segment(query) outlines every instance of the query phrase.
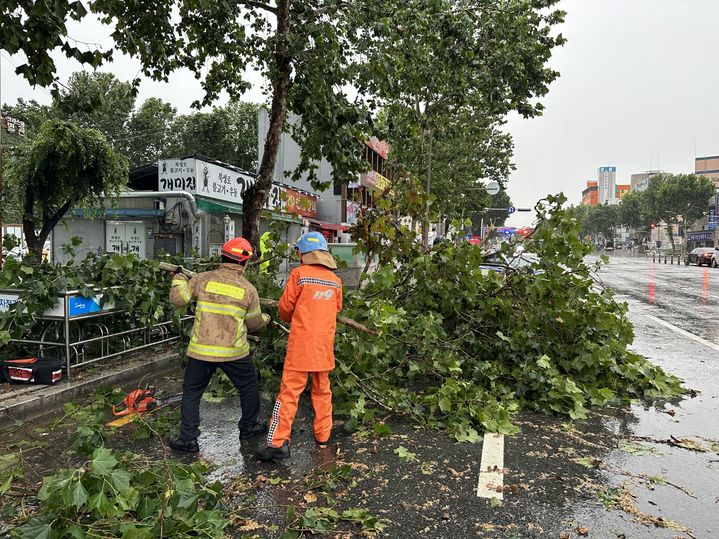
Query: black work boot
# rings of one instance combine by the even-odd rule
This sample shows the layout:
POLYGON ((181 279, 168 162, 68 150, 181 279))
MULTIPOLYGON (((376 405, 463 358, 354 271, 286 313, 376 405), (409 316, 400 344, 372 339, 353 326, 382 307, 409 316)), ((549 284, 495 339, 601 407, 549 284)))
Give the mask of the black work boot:
POLYGON ((239 438, 241 440, 247 440, 266 433, 268 428, 266 424, 260 423, 255 423, 244 428, 240 429, 239 438))
POLYGON ((289 442, 285 441, 281 447, 268 446, 258 452, 257 457, 260 461, 264 461, 266 462, 273 461, 278 461, 290 458, 290 451, 289 442))
POLYGON ((199 447, 197 439, 188 439, 181 437, 177 438, 173 438, 168 440, 168 445, 173 449, 179 451, 190 453, 195 453, 199 452, 199 447))
POLYGON ((319 439, 316 435, 314 437, 316 444, 322 446, 331 444, 333 441, 331 433, 327 438, 327 439, 323 441, 319 439))

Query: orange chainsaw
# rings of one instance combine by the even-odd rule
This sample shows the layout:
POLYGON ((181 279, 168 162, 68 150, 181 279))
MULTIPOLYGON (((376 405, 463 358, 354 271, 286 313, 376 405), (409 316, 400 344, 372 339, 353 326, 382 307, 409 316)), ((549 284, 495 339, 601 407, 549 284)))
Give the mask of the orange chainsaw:
POLYGON ((114 416, 119 418, 108 423, 108 426, 117 427, 122 426, 132 421, 134 417, 170 404, 181 401, 182 394, 159 398, 155 396, 155 386, 146 385, 144 389, 139 388, 129 392, 123 400, 122 404, 112 406, 112 412, 114 416), (117 408, 124 405, 124 408, 117 408))

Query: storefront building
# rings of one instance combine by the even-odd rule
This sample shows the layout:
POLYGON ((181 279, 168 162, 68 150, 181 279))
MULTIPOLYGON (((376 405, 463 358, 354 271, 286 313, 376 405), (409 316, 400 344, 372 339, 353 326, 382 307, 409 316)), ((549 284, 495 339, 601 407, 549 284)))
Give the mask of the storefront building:
MULTIPOLYGON (((305 229, 321 231, 330 243, 346 243, 350 241, 347 229, 356 222, 359 212, 372 205, 374 200, 389 187, 391 174, 384 168, 390 149, 389 144, 376 138, 372 138, 365 143, 365 155, 370 171, 336 184, 323 191, 314 190, 306 174, 291 185, 317 196, 317 208, 316 217, 305 217, 303 222, 305 229)), ((288 132, 283 132, 280 139, 274 177, 275 182, 280 182, 299 165, 301 158, 301 149, 288 132)), ((261 109, 258 113, 258 156, 261 161, 264 151, 264 143, 269 125, 268 111, 261 109)), ((319 181, 329 183, 333 182, 331 165, 324 159, 316 163, 315 173, 319 181)), ((292 116, 288 119, 289 123, 298 121, 297 116, 292 116)))
POLYGON ((691 231, 687 232, 687 251, 690 251, 695 248, 700 247, 714 247, 715 243, 714 238, 714 230, 703 230, 701 231, 691 231))
MULTIPOLYGON (((57 227, 53 236, 53 254, 57 262, 67 262, 68 256, 63 253, 62 246, 74 236, 79 236, 84 240, 77 253, 77 260, 89 252, 114 252, 122 254, 131 253, 141 258, 154 258, 163 253, 187 256, 208 256, 218 254, 224 242, 233 237, 242 235, 242 198, 244 193, 255 181, 254 175, 233 166, 198 154, 184 158, 163 160, 130 171, 129 191, 121 193, 120 198, 106 208, 103 215, 86 215, 83 210, 76 209, 66 218, 64 227, 57 227)), ((260 233, 266 231, 273 220, 286 223, 284 241, 292 242, 302 233, 303 221, 317 217, 317 196, 275 181, 267 203, 268 217, 262 219, 260 233)))

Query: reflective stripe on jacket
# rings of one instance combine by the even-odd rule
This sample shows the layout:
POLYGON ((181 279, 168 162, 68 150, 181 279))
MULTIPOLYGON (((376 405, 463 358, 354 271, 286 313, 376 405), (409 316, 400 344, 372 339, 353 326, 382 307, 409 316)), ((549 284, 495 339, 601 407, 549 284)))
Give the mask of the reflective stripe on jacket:
POLYGON ((304 264, 292 270, 286 287, 279 302, 278 310, 281 318, 291 324, 284 369, 291 370, 313 372, 329 371, 335 367, 334 346, 337 313, 342 309, 342 282, 331 270, 321 265, 304 264))
POLYGON ((244 268, 237 264, 221 264, 219 269, 198 274, 188 281, 184 275, 178 275, 173 279, 170 294, 170 300, 173 305, 181 307, 196 299, 194 326, 187 352, 188 356, 199 360, 219 362, 243 358, 249 354, 249 344, 247 340, 247 333, 257 331, 265 325, 261 313, 258 294, 254 286, 242 275, 244 268))

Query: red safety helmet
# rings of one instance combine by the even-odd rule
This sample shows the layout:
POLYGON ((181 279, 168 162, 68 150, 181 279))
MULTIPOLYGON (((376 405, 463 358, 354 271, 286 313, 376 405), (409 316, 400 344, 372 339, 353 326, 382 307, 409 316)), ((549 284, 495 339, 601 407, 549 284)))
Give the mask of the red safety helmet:
POLYGON ((223 245, 221 252, 222 255, 239 262, 243 262, 251 258, 253 254, 253 250, 251 245, 244 237, 238 237, 230 240, 223 245))

